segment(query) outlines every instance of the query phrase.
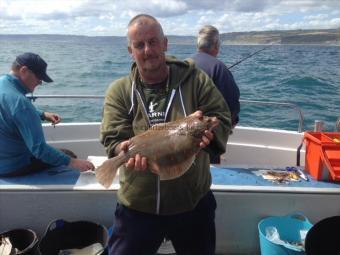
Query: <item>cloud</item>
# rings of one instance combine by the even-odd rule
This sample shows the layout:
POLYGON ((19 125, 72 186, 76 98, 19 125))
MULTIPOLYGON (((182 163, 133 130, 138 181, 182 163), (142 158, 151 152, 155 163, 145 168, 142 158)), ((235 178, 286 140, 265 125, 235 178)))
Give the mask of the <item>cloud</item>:
POLYGON ((200 26, 207 24, 215 25, 223 32, 282 29, 325 28, 339 28, 340 1, 336 0, 208 0, 126 0, 122 1, 100 0, 0 0, 0 33, 51 33, 97 35, 125 35, 127 22, 135 15, 141 13, 146 13, 156 16, 162 24, 167 34, 190 35, 195 35, 200 26))
POLYGON ((165 17, 180 16, 188 11, 188 6, 185 1, 171 0, 166 0, 164 1, 158 0, 142 1, 128 0, 119 6, 123 8, 129 9, 129 13, 131 17, 137 14, 141 13, 145 13, 159 17, 165 17))
POLYGON ((107 27, 99 26, 98 26, 92 29, 94 30, 91 31, 97 32, 101 32, 99 33, 105 32, 109 32, 107 27))
POLYGON ((265 10, 268 6, 272 5, 274 1, 264 0, 253 0, 249 1, 235 0, 237 1, 233 1, 233 7, 234 11, 241 12, 260 12, 265 10))

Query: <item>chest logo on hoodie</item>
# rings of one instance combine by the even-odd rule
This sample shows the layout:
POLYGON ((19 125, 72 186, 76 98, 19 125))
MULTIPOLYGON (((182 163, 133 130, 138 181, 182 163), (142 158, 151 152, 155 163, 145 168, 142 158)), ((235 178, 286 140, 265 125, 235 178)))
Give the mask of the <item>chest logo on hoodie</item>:
POLYGON ((153 113, 155 111, 154 108, 154 107, 158 105, 158 103, 154 103, 151 101, 149 105, 149 113, 153 113))
POLYGON ((161 106, 159 103, 151 101, 149 104, 148 109, 148 113, 151 124, 152 125, 164 122, 165 113, 164 108, 165 107, 161 107, 161 106))

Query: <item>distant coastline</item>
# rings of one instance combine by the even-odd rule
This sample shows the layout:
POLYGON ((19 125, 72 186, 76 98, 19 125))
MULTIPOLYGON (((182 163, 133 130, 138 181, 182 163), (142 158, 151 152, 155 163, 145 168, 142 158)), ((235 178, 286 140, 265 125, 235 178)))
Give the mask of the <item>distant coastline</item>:
POLYGON ((244 42, 252 44, 310 44, 333 45, 340 45, 340 29, 326 29, 322 30, 300 30, 278 31, 265 31, 261 32, 257 31, 253 32, 247 32, 245 33, 241 32, 222 34, 221 37, 223 44, 243 44, 244 42))
MULTIPOLYGON (((243 45, 250 44, 257 45, 276 44, 280 45, 285 44, 299 44, 304 45, 308 44, 329 45, 340 45, 340 28, 338 29, 325 29, 303 30, 288 30, 266 31, 235 32, 221 34, 221 40, 223 45, 243 45)), ((101 41, 122 40, 126 40, 125 36, 91 36, 69 35, 47 34, 0 34, 0 40, 72 40, 77 41, 86 39, 89 41, 101 41)), ((168 38, 170 44, 196 44, 196 36, 185 36, 169 35, 168 38)))
MULTIPOLYGON (((279 45, 288 44, 299 44, 304 45, 309 44, 316 45, 314 44, 323 45, 340 45, 340 28, 338 29, 330 29, 308 30, 291 30, 269 31, 261 31, 241 32, 221 33, 221 40, 223 45, 258 45, 275 44, 279 45)), ((190 44, 196 42, 196 38, 192 36, 169 36, 170 43, 177 43, 190 44)))

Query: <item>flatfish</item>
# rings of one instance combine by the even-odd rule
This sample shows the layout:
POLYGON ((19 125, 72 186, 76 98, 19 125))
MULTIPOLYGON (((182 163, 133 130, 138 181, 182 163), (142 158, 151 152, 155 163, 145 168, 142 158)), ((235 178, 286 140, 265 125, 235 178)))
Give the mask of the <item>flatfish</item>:
POLYGON ((148 170, 160 175, 160 180, 169 180, 177 178, 184 174, 190 167, 194 161, 196 155, 200 149, 200 143, 205 130, 212 129, 219 124, 219 120, 215 117, 191 115, 182 119, 176 121, 159 124, 154 125, 144 132, 131 138, 128 150, 112 158, 107 160, 100 166, 96 170, 96 177, 99 183, 107 188, 111 185, 119 167, 133 157, 138 154, 142 157, 147 157, 148 170))

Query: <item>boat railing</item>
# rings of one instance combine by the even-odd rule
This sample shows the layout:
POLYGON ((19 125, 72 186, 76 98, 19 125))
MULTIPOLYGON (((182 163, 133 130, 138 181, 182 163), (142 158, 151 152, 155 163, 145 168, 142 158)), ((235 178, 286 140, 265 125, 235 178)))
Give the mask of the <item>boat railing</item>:
POLYGON ((276 106, 280 107, 291 108, 297 112, 299 120, 298 131, 300 133, 304 131, 304 117, 301 109, 298 105, 291 103, 280 102, 274 101, 269 101, 251 100, 241 99, 239 100, 241 104, 245 104, 262 105, 267 105, 276 106))
MULTIPOLYGON (((298 131, 300 133, 304 131, 304 117, 302 111, 296 104, 283 102, 271 101, 250 100, 244 99, 240 99, 240 103, 243 104, 264 105, 268 105, 273 106, 290 108, 296 111, 298 115, 299 120, 298 131)), ((27 97, 33 101, 40 98, 49 99, 55 99, 59 98, 68 99, 103 99, 106 97, 102 95, 27 95, 27 97)))
POLYGON ((106 97, 102 95, 95 96, 97 95, 27 95, 27 97, 33 101, 40 98, 49 99, 55 99, 59 98, 68 99, 103 99, 106 97))

